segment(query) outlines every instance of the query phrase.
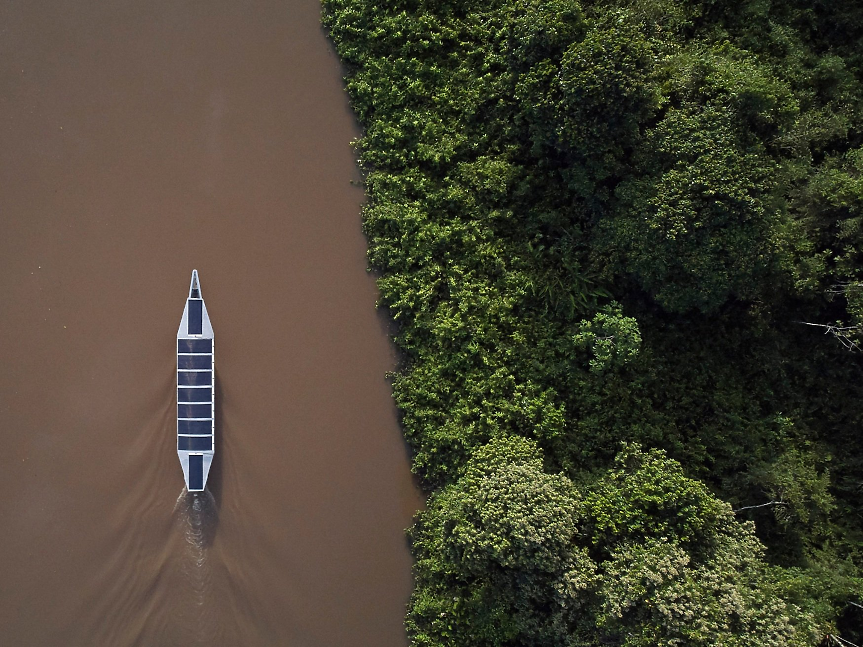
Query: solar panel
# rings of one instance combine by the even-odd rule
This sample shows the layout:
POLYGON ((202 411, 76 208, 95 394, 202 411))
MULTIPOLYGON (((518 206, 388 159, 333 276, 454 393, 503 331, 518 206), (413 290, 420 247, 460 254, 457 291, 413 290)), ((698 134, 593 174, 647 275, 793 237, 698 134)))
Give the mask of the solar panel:
POLYGON ((189 490, 203 490, 203 456, 199 455, 189 455, 189 490))
POLYGON ((212 353, 212 339, 178 339, 178 353, 212 353))
POLYGON ((205 389, 181 388, 178 389, 177 400, 179 402, 211 402, 212 393, 211 389, 205 389))
POLYGON ((188 302, 188 335, 198 335, 202 334, 202 300, 198 299, 189 299, 188 302))
POLYGON ((178 369, 210 369, 212 365, 212 355, 178 355, 178 369))
POLYGON ((178 418, 211 418, 212 408, 211 404, 178 404, 178 418))
POLYGON ((179 386, 204 386, 212 384, 212 371, 201 371, 199 372, 178 372, 177 377, 179 386))
POLYGON ((178 434, 201 435, 208 435, 212 434, 212 420, 184 420, 178 420, 178 434))
POLYGON ((210 451, 212 448, 212 436, 178 436, 178 450, 187 451, 210 451))

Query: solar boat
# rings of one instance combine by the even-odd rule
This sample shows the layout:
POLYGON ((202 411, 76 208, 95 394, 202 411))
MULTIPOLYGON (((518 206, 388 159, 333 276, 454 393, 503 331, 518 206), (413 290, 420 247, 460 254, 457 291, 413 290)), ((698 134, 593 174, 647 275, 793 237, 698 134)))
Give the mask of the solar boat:
POLYGON ((214 454, 214 339, 213 330, 201 292, 197 270, 193 270, 189 292, 177 335, 177 451, 184 475, 186 487, 189 492, 204 491, 214 454))

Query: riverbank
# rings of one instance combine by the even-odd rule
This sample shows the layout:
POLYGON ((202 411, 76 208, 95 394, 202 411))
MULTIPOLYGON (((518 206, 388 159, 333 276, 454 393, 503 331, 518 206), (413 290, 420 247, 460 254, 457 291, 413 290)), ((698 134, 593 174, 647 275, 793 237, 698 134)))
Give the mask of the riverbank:
POLYGON ((347 90, 364 131, 358 147, 369 202, 363 213, 371 266, 380 271, 381 302, 401 328, 394 339, 406 358, 392 385, 416 472, 431 498, 411 531, 418 580, 406 624, 414 645, 607 644, 645 645, 659 642, 814 645, 831 632, 859 642, 854 597, 860 589, 861 515, 855 492, 862 466, 859 360, 838 341, 798 322, 858 322, 863 106, 859 11, 852 2, 837 3, 823 16, 790 6, 657 4, 511 2, 381 6, 362 0, 326 0, 324 20, 349 71, 347 90))

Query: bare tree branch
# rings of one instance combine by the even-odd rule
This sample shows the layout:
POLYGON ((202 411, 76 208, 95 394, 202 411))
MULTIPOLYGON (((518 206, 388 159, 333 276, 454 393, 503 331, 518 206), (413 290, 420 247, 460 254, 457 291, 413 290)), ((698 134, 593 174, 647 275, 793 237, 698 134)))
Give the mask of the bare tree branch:
POLYGON ((789 505, 785 502, 780 500, 775 500, 769 502, 757 505, 747 506, 732 510, 733 513, 737 513, 746 510, 761 508, 771 506, 785 506, 789 505))
POLYGON ((828 638, 837 642, 841 645, 847 645, 851 647, 859 647, 858 645, 840 637, 832 634, 828 634, 828 638))
POLYGON ((836 283, 826 290, 827 293, 834 294, 843 295, 850 292, 863 289, 863 283, 857 282, 849 282, 845 283, 836 283))
POLYGON ((829 324, 821 324, 809 322, 799 321, 797 323, 809 326, 818 327, 824 329, 825 334, 832 334, 848 351, 861 351, 860 340, 853 339, 853 335, 859 334, 863 333, 863 325, 845 326, 840 326, 829 324))

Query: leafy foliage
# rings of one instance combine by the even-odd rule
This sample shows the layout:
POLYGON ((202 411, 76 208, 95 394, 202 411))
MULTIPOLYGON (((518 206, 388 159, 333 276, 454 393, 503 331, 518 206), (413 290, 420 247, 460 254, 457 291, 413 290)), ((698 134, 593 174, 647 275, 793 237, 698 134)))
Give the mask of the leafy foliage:
POLYGON ((578 496, 572 484, 565 476, 545 474, 538 449, 524 439, 498 440, 477 451, 460 481, 431 498, 428 510, 419 515, 411 536, 418 556, 417 569, 418 585, 407 624, 416 644, 503 645, 513 643, 539 645, 568 644, 568 629, 574 623, 583 593, 594 584, 596 568, 583 549, 575 545, 578 496))
POLYGON ((432 498, 411 532, 418 576, 407 627, 415 645, 748 644, 815 645, 829 631, 863 642, 846 609, 861 601, 863 426, 859 349, 863 340, 863 215, 863 10, 855 0, 808 1, 576 0, 409 1, 324 0, 324 21, 348 70, 347 89, 365 133, 356 145, 369 199, 362 216, 383 305, 395 319, 403 362, 392 384, 416 473, 432 498))
POLYGON ((524 439, 502 439, 476 450, 462 478, 431 497, 428 509, 420 514, 411 535, 417 557, 417 586, 407 622, 415 644, 504 645, 682 644, 697 645, 806 645, 817 635, 813 614, 783 600, 760 557, 763 551, 751 525, 737 522, 729 507, 711 495, 703 485, 684 476, 681 467, 656 450, 644 454, 638 446, 627 447, 617 456, 615 468, 580 491, 566 476, 545 473, 539 448, 524 439))

